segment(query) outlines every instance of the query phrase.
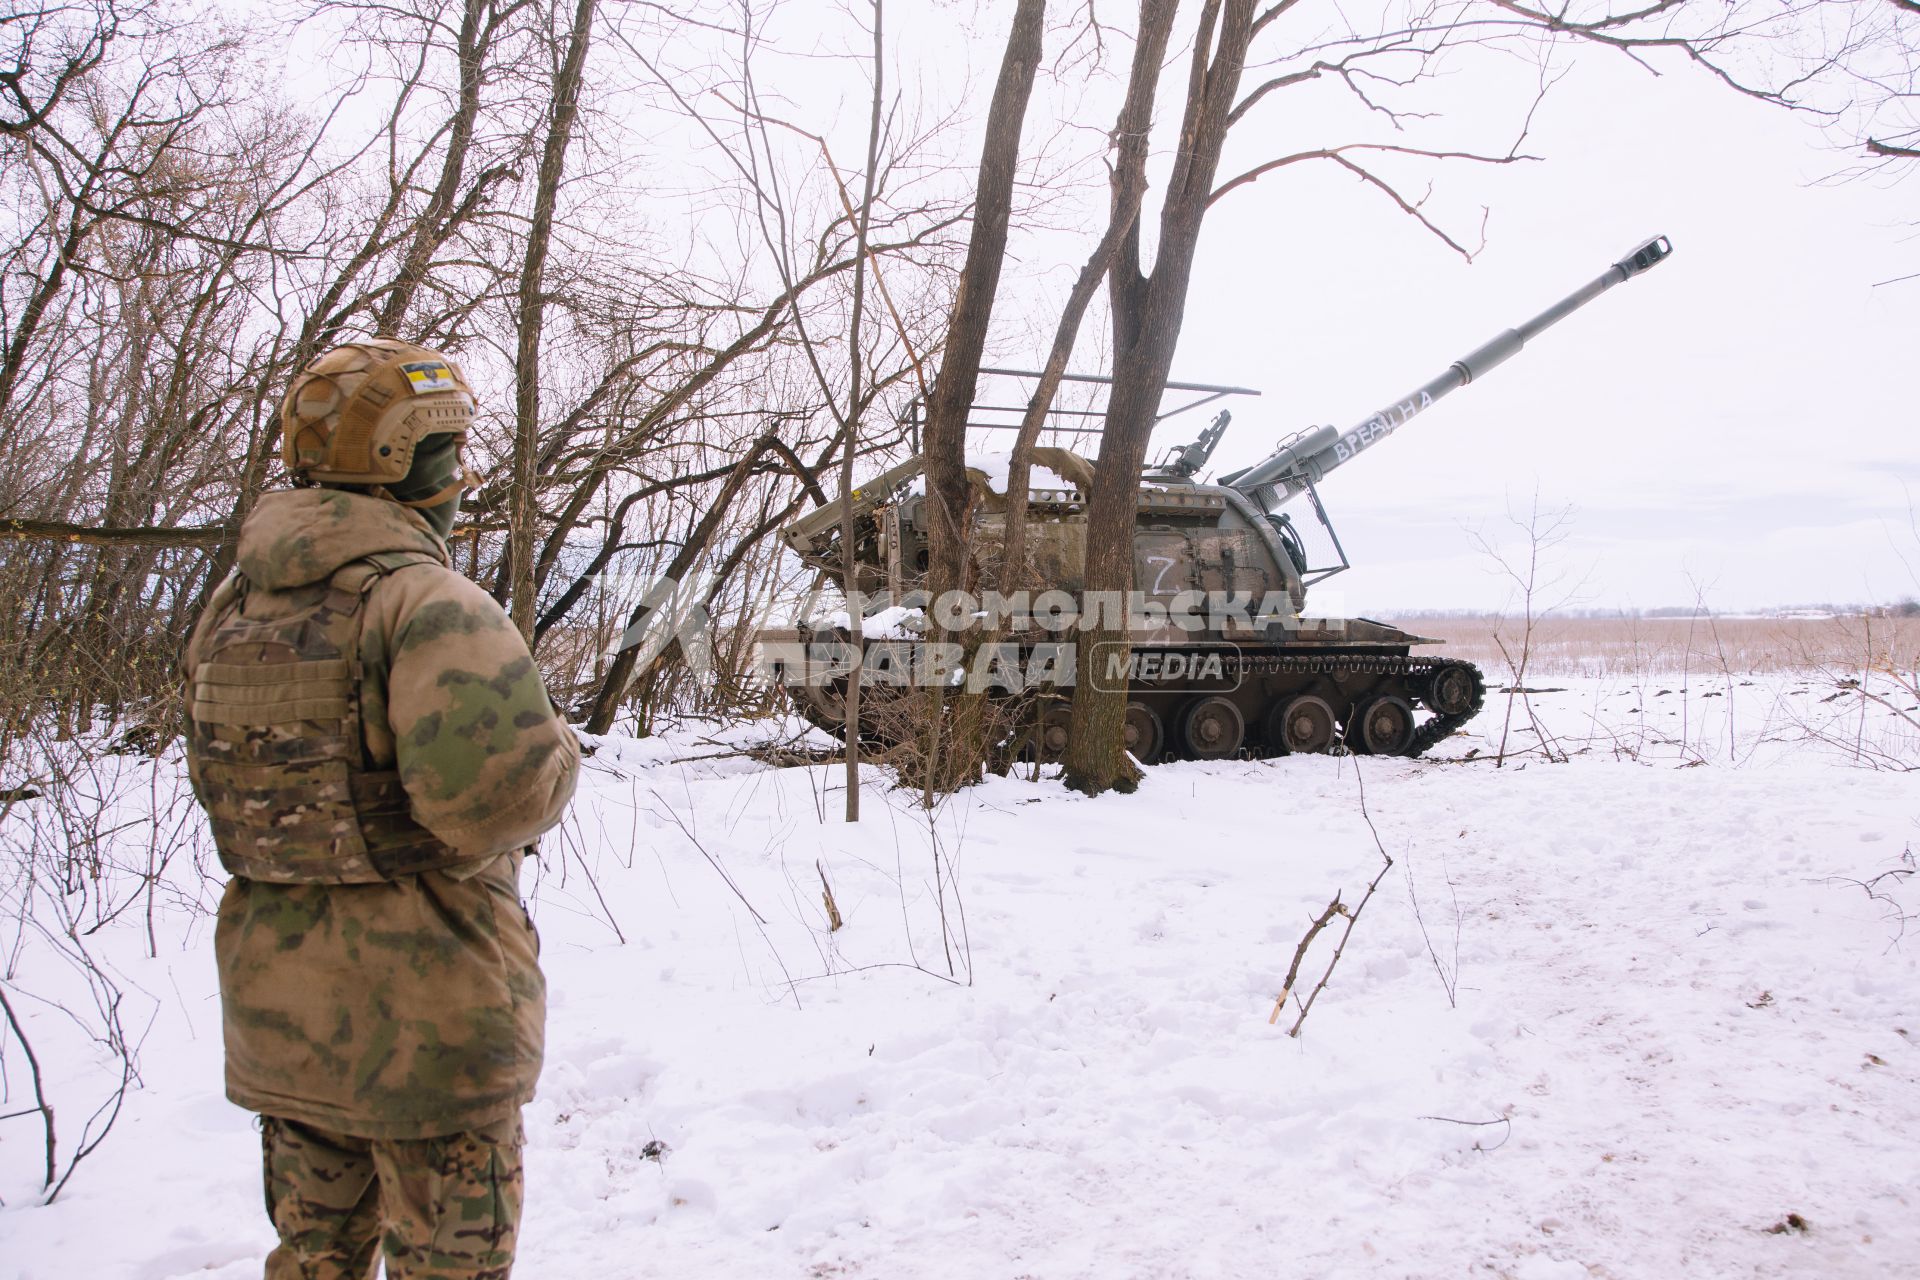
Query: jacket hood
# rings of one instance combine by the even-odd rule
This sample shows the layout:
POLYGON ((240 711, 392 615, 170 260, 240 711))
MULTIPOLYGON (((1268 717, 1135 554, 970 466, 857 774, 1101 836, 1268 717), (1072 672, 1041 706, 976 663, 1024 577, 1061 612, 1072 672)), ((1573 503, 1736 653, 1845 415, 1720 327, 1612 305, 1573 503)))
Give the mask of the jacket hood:
POLYGON ((285 590, 323 581, 345 564, 375 553, 399 551, 424 552, 447 564, 446 546, 422 517, 392 501, 359 492, 333 489, 308 488, 266 493, 241 527, 237 557, 238 570, 252 583, 267 590, 285 590))

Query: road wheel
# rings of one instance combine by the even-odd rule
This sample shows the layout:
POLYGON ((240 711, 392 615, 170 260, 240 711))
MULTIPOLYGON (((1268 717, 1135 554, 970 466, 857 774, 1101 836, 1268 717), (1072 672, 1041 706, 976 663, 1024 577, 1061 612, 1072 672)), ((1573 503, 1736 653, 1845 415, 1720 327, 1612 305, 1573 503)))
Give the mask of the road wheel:
POLYGON ((1054 702, 1047 705, 1041 713, 1039 723, 1035 731, 1035 753, 1041 762, 1054 763, 1064 758, 1071 736, 1072 725, 1070 705, 1065 702, 1054 702))
POLYGON ((1126 710, 1124 731, 1126 749, 1144 766, 1158 761, 1164 742, 1163 726, 1159 717, 1148 705, 1138 701, 1130 701, 1126 710))
POLYGON ((846 684, 844 679, 821 684, 799 683, 782 685, 783 689, 799 711, 809 722, 827 732, 836 732, 844 725, 846 712, 845 703, 846 684))
POLYGON ((1187 755, 1196 759, 1217 759, 1229 757, 1238 752, 1244 738, 1244 720, 1237 706, 1229 699, 1219 696, 1206 696, 1188 705, 1182 715, 1180 727, 1181 743, 1187 755))
POLYGON ((1336 719, 1331 705, 1323 699, 1312 695, 1300 695, 1278 706, 1269 714, 1266 727, 1267 742, 1271 749, 1291 753, 1305 754, 1325 752, 1334 742, 1336 735, 1336 719))
POLYGON ((1410 705, 1405 699, 1385 694, 1365 703, 1354 716, 1347 733, 1348 743, 1355 751, 1373 755, 1386 756, 1403 754, 1412 743, 1415 731, 1414 715, 1410 705))
POLYGON ((1436 713, 1450 717, 1468 714, 1474 709, 1480 696, 1479 682, 1473 667, 1465 663, 1449 662, 1434 670, 1428 678, 1424 699, 1436 713))

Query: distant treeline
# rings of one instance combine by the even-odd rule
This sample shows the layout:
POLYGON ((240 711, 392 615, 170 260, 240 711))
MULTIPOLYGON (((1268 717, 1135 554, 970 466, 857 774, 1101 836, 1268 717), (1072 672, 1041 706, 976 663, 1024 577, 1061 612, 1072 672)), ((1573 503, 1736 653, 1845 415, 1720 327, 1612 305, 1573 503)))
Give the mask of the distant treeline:
MULTIPOLYGON (((1765 618, 1846 617, 1920 617, 1920 599, 1909 596, 1886 604, 1833 603, 1803 604, 1744 609, 1715 609, 1702 606, 1668 606, 1639 609, 1605 608, 1571 608, 1551 610, 1541 614, 1541 618, 1590 620, 1637 619, 1654 620, 1718 617, 1765 618)), ((1384 616, 1469 620, 1492 619, 1502 616, 1501 611, 1478 609, 1440 609, 1383 610, 1384 616)))

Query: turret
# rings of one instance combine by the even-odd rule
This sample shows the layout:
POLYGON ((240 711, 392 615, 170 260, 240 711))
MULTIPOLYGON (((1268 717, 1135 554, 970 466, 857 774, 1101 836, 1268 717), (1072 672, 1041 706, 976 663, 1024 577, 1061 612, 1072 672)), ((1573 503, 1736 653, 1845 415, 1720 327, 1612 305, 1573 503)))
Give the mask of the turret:
POLYGON ((1328 473, 1399 429, 1446 394, 1483 375, 1522 349, 1528 341, 1621 282, 1647 271, 1671 253, 1671 243, 1664 237, 1655 237, 1610 266, 1605 272, 1518 327, 1503 331, 1397 402, 1387 406, 1343 433, 1330 426, 1314 427, 1285 439, 1264 462, 1220 478, 1217 482, 1245 494, 1266 511, 1272 511, 1318 482, 1328 473))

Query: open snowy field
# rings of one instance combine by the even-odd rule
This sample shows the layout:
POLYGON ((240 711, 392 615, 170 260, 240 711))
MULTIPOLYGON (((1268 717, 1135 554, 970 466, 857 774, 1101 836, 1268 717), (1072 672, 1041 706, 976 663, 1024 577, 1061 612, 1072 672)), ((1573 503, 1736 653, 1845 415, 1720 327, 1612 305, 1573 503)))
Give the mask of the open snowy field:
MULTIPOLYGON (((774 769, 734 752, 771 728, 691 725, 649 740, 602 740, 563 838, 549 841, 534 898, 552 999, 547 1070, 527 1117, 529 1194, 519 1274, 529 1277, 1451 1277, 1884 1276, 1920 1274, 1920 789, 1887 760, 1920 761, 1920 745, 1897 715, 1812 676, 1725 677, 1705 682, 1538 678, 1537 728, 1517 701, 1509 746, 1528 753, 1496 769, 1504 698, 1427 761, 1309 758, 1160 766, 1135 795, 1082 800, 1047 780, 995 779, 928 816, 874 773, 857 828, 840 822, 839 767, 774 769), (1336 892, 1356 906, 1383 865, 1393 859, 1296 1039, 1297 1002, 1270 1020, 1294 949, 1336 892), (823 875, 845 924, 830 930, 823 875)), ((112 1132, 51 1207, 36 1207, 43 1151, 35 1117, 0 1123, 0 1275, 39 1279, 257 1276, 269 1243, 251 1118, 224 1102, 206 884, 178 853, 161 892, 137 900, 86 939, 119 978, 141 1071, 112 1132)), ((69 1145, 118 1075, 111 1058, 56 1008, 22 1005, 69 1145)), ((104 782, 127 825, 111 837, 136 866, 174 836, 144 815, 179 789, 175 762, 124 757, 104 782)), ((25 989, 59 980, 44 936, 5 939, 25 989)), ((1300 996, 1317 983, 1349 921, 1336 915, 1301 964, 1300 996)), ((27 1105, 16 1066, 2 1112, 27 1105)))

